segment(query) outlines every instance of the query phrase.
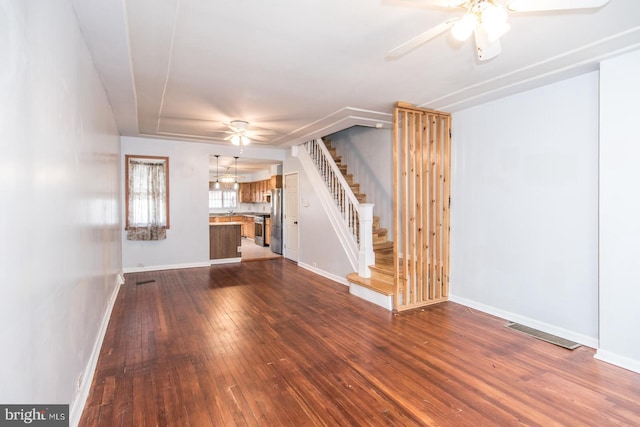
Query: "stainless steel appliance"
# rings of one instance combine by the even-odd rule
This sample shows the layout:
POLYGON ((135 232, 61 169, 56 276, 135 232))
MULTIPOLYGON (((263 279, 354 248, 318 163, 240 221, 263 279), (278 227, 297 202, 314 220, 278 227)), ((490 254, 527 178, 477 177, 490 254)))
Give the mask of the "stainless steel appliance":
POLYGON ((261 215, 256 215, 254 221, 255 226, 254 227, 254 240, 255 244, 261 246, 265 246, 265 216, 261 215))
POLYGON ((271 251, 278 254, 282 254, 283 244, 282 245, 283 215, 283 190, 280 188, 271 190, 271 234, 270 247, 271 251))

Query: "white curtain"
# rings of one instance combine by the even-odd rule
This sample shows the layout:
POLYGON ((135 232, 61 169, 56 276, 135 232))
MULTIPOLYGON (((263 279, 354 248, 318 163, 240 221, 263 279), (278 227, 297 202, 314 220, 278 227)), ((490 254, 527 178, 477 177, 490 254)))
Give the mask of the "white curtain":
POLYGON ((135 159, 130 159, 127 166, 129 170, 128 183, 128 216, 127 239, 132 240, 160 240, 166 238, 167 212, 166 172, 165 163, 151 160, 135 159))

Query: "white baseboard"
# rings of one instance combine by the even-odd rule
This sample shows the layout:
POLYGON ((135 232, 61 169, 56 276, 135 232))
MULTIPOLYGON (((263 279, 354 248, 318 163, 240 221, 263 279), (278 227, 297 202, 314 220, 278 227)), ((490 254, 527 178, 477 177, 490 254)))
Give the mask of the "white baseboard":
POLYGON ((193 268, 204 267, 208 267, 212 264, 209 262, 200 262, 196 263, 188 263, 180 264, 164 265, 160 265, 137 267, 128 267, 123 269, 124 273, 132 273, 153 271, 168 270, 174 269, 193 268))
POLYGON ((341 277, 336 275, 317 268, 304 263, 298 262, 298 266, 324 277, 349 287, 348 281, 347 283, 346 277, 341 277))
POLYGON ((573 341, 592 348, 598 348, 599 342, 597 338, 591 337, 568 330, 543 322, 538 321, 527 317, 490 306, 451 294, 449 300, 456 303, 475 309, 479 311, 517 323, 569 340, 573 341))
POLYGON ((228 264, 231 263, 239 263, 243 260, 242 259, 241 257, 235 257, 237 258, 232 258, 214 259, 210 261, 210 265, 228 264))
POLYGON ((96 368, 104 339, 110 319, 113 308, 115 304, 120 287, 124 282, 120 273, 118 274, 115 281, 113 290, 108 302, 93 348, 83 374, 81 386, 70 405, 69 426, 74 427, 78 425, 91 389, 93 378, 96 368))
POLYGON ((640 373, 640 361, 623 356, 617 354, 603 349, 598 349, 594 357, 594 358, 599 360, 628 370, 636 373, 640 373))

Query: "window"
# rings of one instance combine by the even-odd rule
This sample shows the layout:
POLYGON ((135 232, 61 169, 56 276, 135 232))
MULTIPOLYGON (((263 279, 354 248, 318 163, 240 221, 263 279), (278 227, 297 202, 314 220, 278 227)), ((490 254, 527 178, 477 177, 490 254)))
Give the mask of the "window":
POLYGON ((237 191, 228 189, 210 189, 209 194, 209 208, 237 208, 237 191))
POLYGON ((126 167, 125 171, 126 191, 126 224, 128 240, 157 240, 166 238, 165 230, 169 228, 169 157, 125 155, 125 161, 126 167))

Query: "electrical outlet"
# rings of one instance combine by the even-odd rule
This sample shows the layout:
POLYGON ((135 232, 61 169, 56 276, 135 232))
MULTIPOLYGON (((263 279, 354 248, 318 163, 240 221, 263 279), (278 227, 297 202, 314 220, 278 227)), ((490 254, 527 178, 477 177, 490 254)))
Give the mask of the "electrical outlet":
POLYGON ((241 252, 242 251, 242 247, 241 246, 237 246, 237 252, 241 252))

